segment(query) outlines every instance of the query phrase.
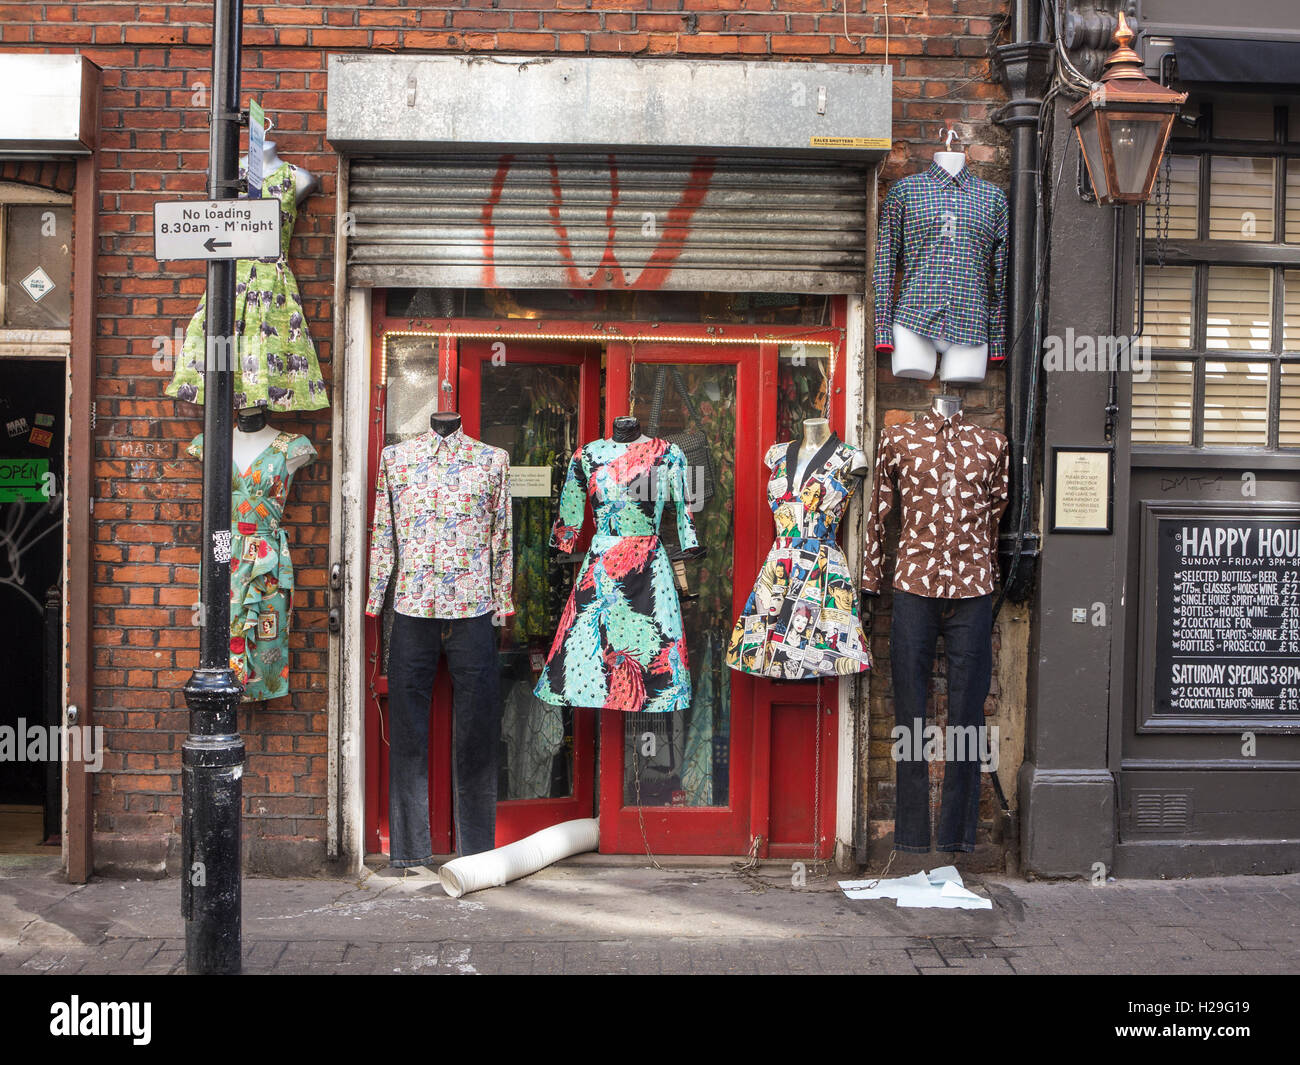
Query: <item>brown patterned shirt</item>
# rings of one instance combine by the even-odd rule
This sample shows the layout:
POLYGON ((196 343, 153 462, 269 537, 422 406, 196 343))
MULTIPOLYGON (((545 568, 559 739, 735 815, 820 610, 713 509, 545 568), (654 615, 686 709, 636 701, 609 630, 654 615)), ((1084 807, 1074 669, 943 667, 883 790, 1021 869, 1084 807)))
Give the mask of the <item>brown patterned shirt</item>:
POLYGON ((931 410, 913 423, 883 427, 878 443, 862 577, 863 591, 880 592, 886 518, 892 509, 895 484, 902 499, 901 529, 893 588, 914 594, 934 598, 972 598, 993 592, 998 572, 998 525, 1008 500, 1008 444, 1005 435, 967 422, 959 411, 948 420, 931 410))

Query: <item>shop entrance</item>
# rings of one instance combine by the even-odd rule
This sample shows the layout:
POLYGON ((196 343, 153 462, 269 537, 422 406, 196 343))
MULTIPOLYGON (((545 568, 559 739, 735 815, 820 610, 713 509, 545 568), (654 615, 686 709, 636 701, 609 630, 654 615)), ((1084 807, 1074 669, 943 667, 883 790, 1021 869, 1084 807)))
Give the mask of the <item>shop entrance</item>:
POLYGON ((62 638, 65 366, 63 360, 0 358, 0 419, 5 427, 0 443, 0 636, 7 650, 6 697, 0 704, 0 726, 13 738, 10 755, 0 760, 0 853, 38 853, 42 845, 59 845, 62 813, 59 728, 62 724, 62 638))
MULTIPOLYGON (((724 659, 729 635, 774 533, 765 498, 765 447, 789 434, 831 394, 840 332, 800 330, 785 343, 771 328, 723 337, 712 326, 603 325, 599 333, 586 323, 386 320, 377 315, 373 337, 376 418, 371 439, 371 489, 381 446, 427 431, 430 411, 458 409, 468 434, 510 453, 513 502, 515 616, 501 629, 502 709, 497 845, 570 818, 600 816, 602 853, 745 854, 756 844, 759 856, 827 857, 833 832, 836 685, 761 680, 727 668, 724 659), (635 414, 648 434, 672 439, 687 452, 693 469, 692 514, 706 558, 684 563, 686 589, 680 591, 693 696, 691 707, 669 714, 627 714, 619 711, 551 706, 532 696, 592 530, 590 512, 573 556, 561 558, 548 545, 560 487, 575 447, 609 433, 615 416, 635 414)), ((386 643, 391 607, 378 622, 367 622, 367 851, 387 851, 386 643)), ((450 771, 450 686, 441 675, 433 697, 430 762, 430 808, 434 850, 453 853, 450 771)), ((660 532, 670 559, 677 551, 674 524, 667 513, 660 532)))

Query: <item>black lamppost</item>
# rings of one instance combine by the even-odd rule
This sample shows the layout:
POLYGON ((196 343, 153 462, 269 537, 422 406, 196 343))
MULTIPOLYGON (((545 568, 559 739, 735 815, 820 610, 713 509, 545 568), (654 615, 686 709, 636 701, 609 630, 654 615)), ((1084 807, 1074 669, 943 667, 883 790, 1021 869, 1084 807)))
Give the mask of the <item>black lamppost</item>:
MULTIPOLYGON (((234 334, 235 260, 216 260, 208 264, 205 369, 202 530, 200 543, 202 620, 199 666, 184 689, 190 714, 189 733, 182 748, 182 913, 186 923, 186 971, 197 974, 235 974, 241 968, 241 819, 244 743, 238 732, 237 707, 243 688, 230 666, 229 623, 233 398, 236 351, 234 334)), ((208 195, 213 200, 238 196, 239 90, 242 0, 214 0, 214 18, 208 195)))

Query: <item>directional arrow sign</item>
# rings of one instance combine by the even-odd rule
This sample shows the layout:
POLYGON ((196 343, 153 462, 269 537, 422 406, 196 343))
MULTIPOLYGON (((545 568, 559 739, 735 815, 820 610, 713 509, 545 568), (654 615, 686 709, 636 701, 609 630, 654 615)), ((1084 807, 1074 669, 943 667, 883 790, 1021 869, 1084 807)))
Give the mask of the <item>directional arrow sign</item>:
POLYGON ((184 201, 154 204, 155 258, 159 261, 277 258, 280 253, 280 204, 276 198, 207 201, 184 201))

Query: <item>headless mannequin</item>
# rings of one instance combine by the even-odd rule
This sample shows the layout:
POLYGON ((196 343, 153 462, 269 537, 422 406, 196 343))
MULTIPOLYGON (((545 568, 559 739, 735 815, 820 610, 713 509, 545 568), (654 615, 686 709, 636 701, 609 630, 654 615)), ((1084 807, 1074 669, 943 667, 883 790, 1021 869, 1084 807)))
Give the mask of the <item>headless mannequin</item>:
POLYGON ((430 428, 440 436, 447 437, 461 428, 462 424, 461 416, 455 412, 438 411, 430 415, 430 428))
POLYGON ((950 418, 962 409, 962 401, 959 395, 948 393, 935 393, 932 402, 932 409, 935 413, 944 418, 950 418))
MULTIPOLYGON (((262 407, 244 408, 237 412, 236 426, 234 431, 232 452, 234 460, 241 473, 246 473, 257 459, 279 435, 279 430, 268 424, 266 409, 262 407)), ((310 453, 287 459, 287 471, 292 474, 306 464, 310 453)))
POLYGON ((649 439, 642 430, 639 420, 634 417, 619 417, 614 420, 612 432, 612 438, 615 442, 624 443, 642 443, 649 439))
MULTIPOLYGON (((951 417, 962 409, 962 401, 960 396, 945 392, 937 392, 932 399, 932 409, 934 413, 946 419, 951 417)), ((871 627, 874 604, 879 597, 879 593, 873 593, 862 591, 860 595, 862 614, 864 621, 864 626, 869 632, 871 627)))
MULTIPOLYGON (((895 377, 931 380, 938 364, 941 380, 962 383, 975 383, 983 380, 987 369, 988 345, 963 345, 939 338, 926 337, 896 322, 893 326, 894 350, 892 356, 892 371, 895 377), (940 366, 939 354, 944 355, 940 366)), ((948 129, 945 149, 934 154, 934 162, 955 177, 966 165, 965 153, 950 150, 955 131, 948 129)))
MULTIPOLYGON (((290 164, 295 184, 295 201, 299 205, 319 188, 320 183, 317 177, 305 169, 294 164, 290 164)), ((268 176, 284 162, 278 157, 275 141, 264 141, 262 154, 263 160, 263 179, 268 176)), ((241 162, 246 169, 247 156, 241 162)))
MULTIPOLYGON (((797 465, 795 473, 795 483, 801 483, 810 463, 831 436, 828 420, 824 418, 804 419, 802 426, 801 441, 797 454, 797 465)), ((849 472, 856 477, 865 476, 869 468, 865 455, 859 450, 855 450, 855 455, 849 466, 849 472)))

